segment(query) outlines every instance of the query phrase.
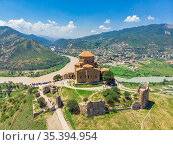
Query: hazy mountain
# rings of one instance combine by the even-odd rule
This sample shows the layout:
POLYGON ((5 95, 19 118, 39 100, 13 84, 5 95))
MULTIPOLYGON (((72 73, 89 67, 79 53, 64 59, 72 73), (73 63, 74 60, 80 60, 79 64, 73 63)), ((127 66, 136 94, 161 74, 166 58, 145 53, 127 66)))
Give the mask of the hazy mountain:
POLYGON ((39 40, 39 37, 32 35, 26 35, 19 32, 9 27, 0 27, 0 70, 5 69, 10 70, 8 69, 19 70, 26 70, 41 69, 48 68, 59 65, 64 62, 67 61, 67 58, 58 55, 47 48, 39 44, 35 41, 27 38, 38 38, 39 40))

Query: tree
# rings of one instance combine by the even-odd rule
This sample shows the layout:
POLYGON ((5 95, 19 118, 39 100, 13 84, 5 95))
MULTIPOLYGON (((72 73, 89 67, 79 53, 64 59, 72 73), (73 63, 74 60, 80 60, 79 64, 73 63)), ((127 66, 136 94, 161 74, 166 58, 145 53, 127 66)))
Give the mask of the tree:
POLYGON ((42 97, 41 96, 38 100, 38 101, 40 108, 43 108, 47 105, 45 99, 42 97))
POLYGON ((53 79, 55 81, 61 80, 62 78, 63 77, 59 74, 58 74, 54 76, 53 79))
POLYGON ((102 76, 103 81, 107 82, 105 83, 107 84, 114 83, 114 79, 115 81, 113 72, 109 71, 105 71, 102 76))
POLYGON ((69 112, 71 112, 73 114, 77 114, 79 112, 79 108, 78 104, 76 100, 71 100, 73 99, 67 101, 67 105, 69 112))
POLYGON ((89 101, 88 100, 88 97, 84 97, 83 100, 85 102, 89 101))

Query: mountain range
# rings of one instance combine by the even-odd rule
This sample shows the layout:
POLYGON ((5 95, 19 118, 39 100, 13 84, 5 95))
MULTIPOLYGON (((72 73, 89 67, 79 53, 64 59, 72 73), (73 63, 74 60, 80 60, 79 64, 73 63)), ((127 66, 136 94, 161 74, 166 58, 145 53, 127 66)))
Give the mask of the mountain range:
POLYGON ((116 50, 120 49, 127 48, 137 49, 141 48, 148 53, 162 52, 167 53, 173 53, 173 27, 172 25, 164 24, 151 24, 151 25, 128 28, 122 30, 114 31, 107 32, 95 35, 87 36, 82 38, 74 39, 60 39, 54 42, 53 45, 57 47, 55 48, 66 49, 92 49, 96 48, 107 49, 112 49, 116 51, 116 50))

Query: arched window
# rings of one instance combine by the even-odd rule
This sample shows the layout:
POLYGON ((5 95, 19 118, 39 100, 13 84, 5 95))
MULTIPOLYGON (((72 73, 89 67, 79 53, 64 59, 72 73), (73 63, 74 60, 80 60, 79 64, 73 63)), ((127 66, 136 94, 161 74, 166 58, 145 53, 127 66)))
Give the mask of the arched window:
POLYGON ((89 76, 88 74, 88 78, 89 80, 89 76))

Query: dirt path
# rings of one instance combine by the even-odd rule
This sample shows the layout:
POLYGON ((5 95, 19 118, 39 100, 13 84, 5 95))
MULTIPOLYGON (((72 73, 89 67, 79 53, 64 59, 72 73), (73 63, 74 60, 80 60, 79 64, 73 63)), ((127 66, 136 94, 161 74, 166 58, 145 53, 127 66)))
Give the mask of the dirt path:
POLYGON ((58 117, 55 111, 53 115, 49 115, 46 117, 47 123, 48 128, 46 129, 51 130, 63 130, 62 126, 58 117))
POLYGON ((61 76, 63 72, 73 72, 74 70, 74 64, 78 62, 78 58, 70 56, 66 56, 70 58, 70 61, 65 67, 58 71, 50 73, 51 74, 47 74, 43 76, 31 78, 32 77, 0 77, 0 83, 9 82, 7 81, 12 81, 12 82, 16 83, 23 82, 21 83, 26 84, 28 85, 32 83, 39 83, 48 82, 53 80, 53 76, 57 75, 55 74, 61 74, 61 76))

